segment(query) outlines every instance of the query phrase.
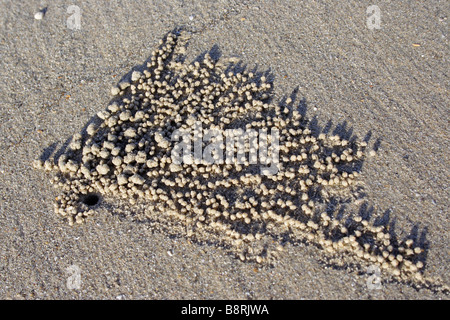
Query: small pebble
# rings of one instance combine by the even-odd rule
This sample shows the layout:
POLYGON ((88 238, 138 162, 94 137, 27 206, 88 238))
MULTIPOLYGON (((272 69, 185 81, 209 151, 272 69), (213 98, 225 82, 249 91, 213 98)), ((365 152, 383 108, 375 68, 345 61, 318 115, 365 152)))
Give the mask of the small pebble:
POLYGON ((43 10, 39 10, 41 11, 36 12, 34 16, 35 19, 38 20, 42 20, 45 14, 43 10))

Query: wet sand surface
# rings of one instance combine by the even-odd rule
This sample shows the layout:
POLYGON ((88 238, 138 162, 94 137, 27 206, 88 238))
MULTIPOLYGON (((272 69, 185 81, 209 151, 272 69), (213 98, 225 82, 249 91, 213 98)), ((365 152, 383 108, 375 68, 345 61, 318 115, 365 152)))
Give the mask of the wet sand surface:
MULTIPOLYGON (((147 226, 113 214, 114 203, 101 202, 96 215, 85 224, 70 226, 54 213, 52 202, 59 192, 51 186, 47 173, 33 169, 30 164, 46 150, 58 150, 70 136, 78 132, 99 111, 106 107, 110 99, 110 88, 134 67, 143 63, 165 33, 179 26, 184 26, 192 33, 187 55, 189 61, 217 45, 223 57, 238 57, 251 68, 271 71, 274 76, 274 102, 289 97, 295 91, 297 101, 319 128, 362 139, 370 137, 369 144, 378 150, 377 155, 364 161, 360 179, 364 183, 365 201, 359 213, 389 224, 399 239, 413 236, 426 247, 425 274, 449 283, 448 272, 448 202, 449 150, 448 127, 448 4, 434 1, 425 4, 379 3, 381 16, 380 29, 368 29, 366 10, 373 3, 356 1, 337 5, 331 2, 263 1, 133 1, 85 2, 80 6, 80 30, 73 29, 69 1, 48 2, 33 1, 26 4, 3 0, 1 13, 0 126, 0 297, 15 299, 382 299, 447 299, 446 295, 425 289, 417 290, 406 284, 383 282, 381 290, 369 289, 366 275, 324 265, 320 260, 321 250, 311 245, 286 245, 284 254, 273 267, 261 268, 255 264, 242 262, 215 246, 194 244, 182 237, 172 238, 147 226), (80 288, 70 287, 76 270, 80 271, 80 288), (44 18, 36 21, 35 12, 46 7, 44 18)), ((381 280, 389 278, 381 272, 381 280)))

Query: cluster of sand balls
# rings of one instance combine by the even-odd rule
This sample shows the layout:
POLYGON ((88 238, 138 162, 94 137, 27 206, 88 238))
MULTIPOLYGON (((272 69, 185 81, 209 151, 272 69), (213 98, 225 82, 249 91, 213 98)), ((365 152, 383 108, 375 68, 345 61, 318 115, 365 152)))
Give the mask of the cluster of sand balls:
MULTIPOLYGON (((99 120, 87 125, 86 133, 74 135, 67 151, 55 163, 51 160, 36 161, 35 166, 57 173, 51 181, 64 192, 55 202, 55 211, 67 219, 70 224, 81 223, 95 211, 83 200, 91 194, 99 194, 105 197, 120 198, 142 208, 147 218, 162 223, 176 223, 186 230, 186 236, 201 240, 213 237, 243 260, 253 260, 259 263, 270 262, 283 248, 281 239, 287 236, 293 241, 306 241, 318 246, 331 255, 344 254, 357 261, 373 264, 401 279, 425 282, 422 275, 423 264, 419 259, 422 251, 411 239, 403 242, 393 242, 387 229, 381 226, 375 226, 360 217, 345 221, 338 220, 325 210, 330 194, 350 193, 358 177, 355 167, 366 155, 367 143, 346 140, 334 135, 313 135, 306 125, 305 121, 289 99, 284 106, 270 104, 271 84, 262 76, 257 76, 245 70, 240 73, 227 71, 228 65, 219 63, 206 54, 202 61, 186 64, 182 58, 186 41, 183 35, 169 33, 152 54, 145 70, 133 72, 130 80, 121 82, 110 91, 115 97, 106 109, 98 113, 99 120), (278 129, 280 133, 279 171, 272 175, 262 174, 259 164, 252 164, 247 161, 239 164, 199 163, 172 164, 171 153, 175 143, 170 139, 175 129, 190 129, 195 121, 200 121, 204 128, 223 130, 232 128, 255 129, 278 129)), ((246 153, 253 146, 246 143, 246 153)))

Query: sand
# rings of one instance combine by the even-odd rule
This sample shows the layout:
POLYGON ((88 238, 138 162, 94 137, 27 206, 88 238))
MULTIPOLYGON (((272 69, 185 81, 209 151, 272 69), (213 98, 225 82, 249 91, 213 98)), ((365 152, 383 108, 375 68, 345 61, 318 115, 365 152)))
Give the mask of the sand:
MULTIPOLYGON (((114 214, 114 203, 102 203, 96 215, 87 224, 71 227, 53 212, 52 202, 58 192, 52 188, 45 173, 31 168, 31 163, 43 153, 58 149, 110 100, 110 88, 135 66, 144 63, 162 35, 182 24, 193 34, 188 50, 188 60, 214 47, 225 57, 236 56, 249 66, 274 73, 275 99, 283 99, 296 92, 296 99, 320 128, 362 138, 370 137, 369 143, 378 149, 377 156, 366 161, 361 171, 366 197, 360 213, 390 224, 400 239, 412 235, 425 244, 426 250, 425 274, 441 278, 448 285, 448 166, 448 64, 447 15, 450 5, 437 2, 422 4, 380 3, 381 29, 370 30, 366 23, 366 8, 373 3, 355 2, 342 4, 288 1, 197 1, 193 3, 180 1, 109 1, 104 6, 92 1, 81 4, 80 30, 75 29, 67 9, 73 3, 61 1, 49 3, 34 1, 25 4, 3 0, 1 8, 1 30, 0 153, 0 298, 7 299, 369 299, 448 299, 446 295, 425 289, 417 290, 406 284, 382 282, 380 291, 367 286, 369 276, 327 266, 321 262, 319 249, 309 245, 287 246, 285 255, 272 268, 260 268, 254 264, 241 262, 217 247, 192 243, 182 237, 172 238, 145 225, 114 214), (47 6, 43 20, 34 19, 35 13, 47 6)), ((381 273, 381 280, 389 278, 381 273)))

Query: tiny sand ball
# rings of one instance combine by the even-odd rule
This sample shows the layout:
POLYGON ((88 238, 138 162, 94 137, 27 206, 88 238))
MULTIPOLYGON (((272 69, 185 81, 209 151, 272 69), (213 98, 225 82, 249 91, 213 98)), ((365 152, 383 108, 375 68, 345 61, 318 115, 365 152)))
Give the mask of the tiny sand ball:
POLYGON ((102 164, 104 165, 98 165, 96 168, 97 172, 102 175, 106 175, 109 171, 110 169, 108 165, 106 164, 102 164))
POLYGON ((114 96, 119 94, 120 92, 120 88, 118 87, 112 87, 111 90, 111 94, 114 96))

